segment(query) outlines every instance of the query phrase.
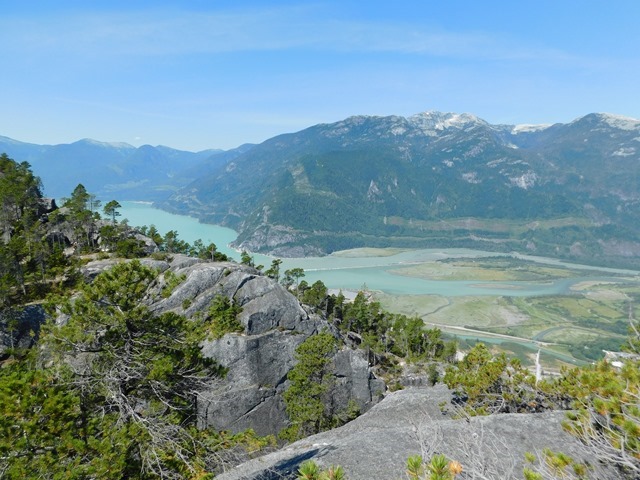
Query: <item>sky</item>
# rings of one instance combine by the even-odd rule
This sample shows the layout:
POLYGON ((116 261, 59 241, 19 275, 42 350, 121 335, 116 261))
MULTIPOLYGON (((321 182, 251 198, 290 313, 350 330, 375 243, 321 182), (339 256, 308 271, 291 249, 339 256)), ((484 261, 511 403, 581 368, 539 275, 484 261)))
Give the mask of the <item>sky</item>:
POLYGON ((335 122, 353 115, 410 115, 429 110, 472 113, 492 123, 525 124, 567 122, 591 112, 608 112, 640 119, 640 0, 547 0, 529 1, 428 0, 230 1, 134 1, 0 0, 0 135, 27 142, 43 144, 70 143, 86 137, 101 141, 159 145, 194 151, 215 148, 230 149, 245 143, 259 143, 278 134, 297 131, 316 124, 335 122))

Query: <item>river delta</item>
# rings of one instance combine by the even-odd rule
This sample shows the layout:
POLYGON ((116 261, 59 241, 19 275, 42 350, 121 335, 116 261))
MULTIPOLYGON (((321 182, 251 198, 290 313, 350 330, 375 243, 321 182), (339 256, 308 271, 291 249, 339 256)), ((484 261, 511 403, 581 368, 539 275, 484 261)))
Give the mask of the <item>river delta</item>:
MULTIPOLYGON (((330 290, 350 292, 366 289, 389 311, 419 316, 429 325, 434 325, 463 341, 472 342, 478 339, 494 344, 528 362, 539 348, 543 351, 542 359, 552 370, 565 363, 582 363, 588 360, 576 347, 599 348, 604 339, 614 346, 625 337, 624 327, 629 315, 635 315, 638 308, 633 300, 640 297, 640 272, 572 264, 549 258, 463 249, 376 249, 366 248, 337 252, 324 257, 282 258, 281 271, 298 267, 305 270, 304 279, 310 284, 320 279, 330 290)), ((201 238, 205 243, 214 242, 220 251, 238 260, 239 252, 228 246, 237 236, 230 228, 200 223, 197 219, 160 210, 145 202, 123 201, 120 213, 133 226, 154 225, 161 234, 174 229, 181 239, 191 242, 201 238)), ((254 253, 254 262, 268 267, 274 258, 254 253)))

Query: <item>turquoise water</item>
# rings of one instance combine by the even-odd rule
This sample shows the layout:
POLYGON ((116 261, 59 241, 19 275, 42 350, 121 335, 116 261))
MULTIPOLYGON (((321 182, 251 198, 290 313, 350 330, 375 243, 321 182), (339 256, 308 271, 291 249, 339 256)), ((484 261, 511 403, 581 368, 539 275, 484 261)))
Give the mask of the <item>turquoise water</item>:
POLYGON ((199 223, 197 219, 188 216, 172 214, 152 207, 150 203, 144 202, 122 201, 120 211, 121 215, 120 220, 127 219, 129 224, 133 226, 154 225, 162 235, 171 230, 178 232, 178 238, 191 243, 200 238, 207 244, 211 242, 215 243, 219 251, 228 254, 233 254, 234 258, 239 259, 239 255, 227 246, 231 242, 238 236, 234 230, 218 226, 199 223))
MULTIPOLYGON (((446 258, 495 256, 497 253, 465 249, 426 249, 406 251, 395 255, 380 257, 346 257, 338 255, 290 259, 283 259, 281 271, 297 267, 305 269, 305 280, 310 284, 321 279, 329 288, 348 290, 368 289, 393 294, 460 296, 476 295, 531 296, 560 294, 569 293, 572 285, 587 280, 604 280, 621 281, 610 277, 606 274, 622 274, 635 276, 637 281, 639 272, 567 264, 557 260, 526 256, 521 258, 542 263, 566 266, 602 272, 602 277, 587 276, 544 282, 433 281, 393 274, 389 271, 402 266, 422 263, 446 258)), ((200 238, 206 243, 214 242, 220 251, 239 261, 239 253, 228 246, 237 236, 236 232, 228 228, 201 223, 195 218, 173 214, 154 208, 148 203, 123 201, 120 211, 132 226, 154 225, 162 235, 171 229, 177 231, 180 238, 191 243, 200 238)), ((272 257, 256 254, 253 261, 268 267, 271 263, 272 257)))

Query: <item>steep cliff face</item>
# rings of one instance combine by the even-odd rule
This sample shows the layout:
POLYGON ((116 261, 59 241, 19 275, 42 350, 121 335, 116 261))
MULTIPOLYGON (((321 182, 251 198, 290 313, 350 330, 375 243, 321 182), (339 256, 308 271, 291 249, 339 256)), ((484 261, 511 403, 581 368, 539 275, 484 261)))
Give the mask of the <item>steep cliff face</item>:
MULTIPOLYGON (((163 272, 169 270, 184 280, 168 294, 160 294, 167 285, 161 279, 148 297, 149 307, 156 313, 172 311, 190 318, 206 313, 214 298, 222 294, 243 309, 237 318, 245 328, 243 333, 226 334, 221 339, 208 339, 201 345, 205 355, 229 370, 223 381, 214 383, 205 397, 210 400, 199 402, 201 425, 235 432, 251 428, 261 435, 278 433, 288 422, 282 395, 288 386, 287 374, 295 364, 294 354, 297 347, 310 336, 326 330, 340 340, 341 346, 332 360, 334 380, 331 395, 336 411, 345 410, 350 401, 355 401, 363 412, 377 402, 386 386, 371 373, 366 352, 349 347, 335 328, 322 317, 299 303, 297 299, 281 285, 252 268, 231 262, 206 262, 176 254, 171 261, 144 259, 144 263, 163 272)), ((90 262, 84 269, 85 275, 91 277, 108 267, 112 260, 90 262)))

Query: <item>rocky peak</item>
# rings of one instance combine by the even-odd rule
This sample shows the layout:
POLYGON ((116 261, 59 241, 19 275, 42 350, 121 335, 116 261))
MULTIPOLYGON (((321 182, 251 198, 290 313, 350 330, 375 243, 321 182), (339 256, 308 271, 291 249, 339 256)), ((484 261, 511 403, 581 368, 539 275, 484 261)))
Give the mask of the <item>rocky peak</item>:
POLYGON ((605 113, 592 113, 578 118, 567 124, 572 126, 579 125, 588 125, 594 127, 601 127, 612 128, 618 130, 629 131, 640 130, 640 120, 630 117, 620 115, 605 113))
MULTIPOLYGON (((162 261, 144 258, 143 263, 162 272, 170 271, 185 279, 168 294, 161 294, 166 285, 161 276, 148 297, 148 307, 157 314, 170 311, 192 318, 199 315, 206 315, 213 298, 222 294, 243 309, 237 317, 244 327, 244 332, 227 334, 219 339, 208 339, 201 344, 204 355, 215 360, 229 371, 224 380, 213 384, 205 396, 210 400, 198 402, 202 427, 211 426, 220 430, 241 431, 252 427, 259 435, 276 434, 287 425, 288 420, 282 395, 288 386, 287 374, 295 364, 295 349, 311 335, 324 331, 330 331, 342 345, 333 358, 334 378, 332 396, 336 411, 345 410, 350 401, 356 401, 361 411, 365 411, 378 401, 386 386, 371 373, 366 352, 351 348, 335 327, 321 315, 300 304, 296 297, 275 281, 263 275, 254 268, 232 262, 209 262, 175 254, 170 260, 162 261)), ((91 262, 84 267, 85 277, 92 277, 112 264, 112 260, 91 262)))

